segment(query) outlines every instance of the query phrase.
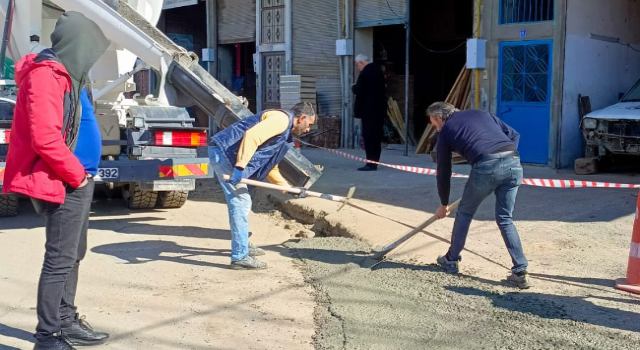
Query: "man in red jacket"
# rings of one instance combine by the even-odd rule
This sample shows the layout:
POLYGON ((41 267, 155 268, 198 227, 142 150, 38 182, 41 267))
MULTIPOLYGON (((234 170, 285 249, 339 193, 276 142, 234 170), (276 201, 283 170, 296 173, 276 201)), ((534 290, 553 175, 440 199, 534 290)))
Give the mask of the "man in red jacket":
MULTIPOLYGON (((36 344, 34 349, 73 350, 72 345, 95 345, 105 342, 109 334, 92 330, 84 320, 77 315, 74 303, 78 278, 79 262, 85 254, 89 214, 93 193, 94 183, 86 167, 73 152, 78 141, 82 111, 80 97, 88 72, 109 46, 109 42, 96 24, 78 12, 65 12, 57 23, 51 38, 53 47, 40 53, 25 56, 16 64, 16 82, 19 88, 15 109, 3 189, 4 193, 19 193, 30 197, 37 212, 46 218, 46 240, 44 261, 38 285, 36 344)), ((88 107, 86 113, 93 113, 88 107)))

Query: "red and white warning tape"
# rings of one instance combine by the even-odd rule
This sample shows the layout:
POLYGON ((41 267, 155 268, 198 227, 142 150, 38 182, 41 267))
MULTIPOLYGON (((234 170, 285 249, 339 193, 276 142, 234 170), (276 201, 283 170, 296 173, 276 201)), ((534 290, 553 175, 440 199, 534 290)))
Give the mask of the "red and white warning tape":
MULTIPOLYGON (((523 179, 523 184, 537 187, 560 188, 608 188, 631 189, 640 189, 640 184, 626 184, 602 182, 581 181, 571 180, 547 179, 532 179, 523 179)), ((358 157, 348 153, 316 146, 300 140, 300 143, 311 147, 318 148, 355 161, 370 163, 403 171, 425 175, 435 176, 438 170, 427 168, 388 164, 369 160, 364 158, 358 157)), ((461 178, 467 178, 470 176, 453 172, 452 177, 461 178)))

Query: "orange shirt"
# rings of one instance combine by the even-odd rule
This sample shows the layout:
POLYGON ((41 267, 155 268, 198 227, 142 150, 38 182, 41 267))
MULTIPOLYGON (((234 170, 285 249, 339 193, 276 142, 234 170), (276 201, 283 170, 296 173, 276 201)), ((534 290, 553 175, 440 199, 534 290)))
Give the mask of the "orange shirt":
MULTIPOLYGON (((259 146, 268 140, 285 132, 289 125, 289 117, 285 112, 273 110, 263 113, 260 122, 248 130, 247 130, 239 148, 237 161, 235 166, 245 168, 257 150, 259 146)), ((267 180, 271 183, 283 186, 291 186, 280 172, 277 164, 267 175, 267 180)))

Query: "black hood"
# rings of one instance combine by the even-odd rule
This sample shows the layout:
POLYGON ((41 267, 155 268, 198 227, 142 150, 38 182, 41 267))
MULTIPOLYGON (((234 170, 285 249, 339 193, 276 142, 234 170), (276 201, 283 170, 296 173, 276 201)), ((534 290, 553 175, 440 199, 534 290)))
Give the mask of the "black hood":
POLYGON ((52 49, 43 50, 34 61, 52 60, 62 63, 71 77, 71 93, 68 99, 65 98, 65 113, 63 121, 63 135, 66 135, 66 142, 71 150, 75 150, 81 116, 80 93, 86 82, 87 73, 109 47, 110 43, 96 23, 87 18, 82 13, 70 11, 63 13, 51 35, 52 49))
POLYGON ((56 25, 55 29, 51 35, 52 49, 65 67, 74 81, 84 82, 86 76, 91 68, 104 53, 107 49, 110 43, 96 23, 88 19, 82 13, 70 11, 62 14, 56 25))

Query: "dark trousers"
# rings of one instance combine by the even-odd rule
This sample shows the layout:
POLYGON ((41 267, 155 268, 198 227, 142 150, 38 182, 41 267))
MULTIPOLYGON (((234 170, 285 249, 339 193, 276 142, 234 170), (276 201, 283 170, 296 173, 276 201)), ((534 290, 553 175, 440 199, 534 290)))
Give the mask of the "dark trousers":
POLYGON ((44 216, 46 223, 46 240, 44 261, 38 285, 37 306, 38 321, 35 337, 39 340, 45 340, 65 327, 71 326, 76 312, 74 303, 78 280, 79 264, 86 254, 87 246, 87 235, 90 210, 95 184, 91 178, 86 186, 76 189, 67 186, 64 204, 57 204, 32 198, 32 202, 38 214, 44 216))
MULTIPOLYGON (((382 140, 384 133, 384 120, 368 119, 362 119, 362 134, 364 142, 366 157, 369 160, 379 162, 382 148, 381 146, 382 140)), ((369 164, 369 166, 377 167, 377 165, 369 164)))

